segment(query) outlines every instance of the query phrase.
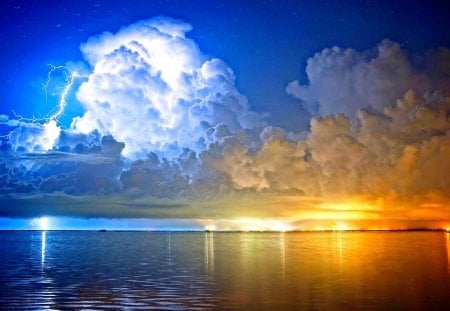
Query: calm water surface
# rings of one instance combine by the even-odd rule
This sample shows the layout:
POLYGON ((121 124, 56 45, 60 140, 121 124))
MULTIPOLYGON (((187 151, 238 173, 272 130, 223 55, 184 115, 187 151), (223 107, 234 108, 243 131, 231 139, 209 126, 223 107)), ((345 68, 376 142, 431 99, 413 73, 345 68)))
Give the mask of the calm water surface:
POLYGON ((291 233, 181 233, 117 232, 0 232, 0 309, 103 309, 210 310, 366 310, 450 310, 450 236, 446 232, 355 232, 291 233))

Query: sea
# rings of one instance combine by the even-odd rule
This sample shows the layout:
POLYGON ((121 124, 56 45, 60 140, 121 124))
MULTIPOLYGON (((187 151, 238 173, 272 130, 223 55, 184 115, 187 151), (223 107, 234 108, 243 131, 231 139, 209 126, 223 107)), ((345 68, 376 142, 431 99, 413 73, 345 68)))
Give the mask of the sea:
POLYGON ((0 231, 0 310, 269 310, 450 310, 450 234, 445 232, 128 232, 65 231, 0 231))

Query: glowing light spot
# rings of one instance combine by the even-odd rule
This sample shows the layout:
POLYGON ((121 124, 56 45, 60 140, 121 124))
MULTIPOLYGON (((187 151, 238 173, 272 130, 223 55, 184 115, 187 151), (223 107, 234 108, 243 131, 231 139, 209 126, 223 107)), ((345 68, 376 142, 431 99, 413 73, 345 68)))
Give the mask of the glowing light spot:
POLYGON ((245 231, 277 231, 284 232, 289 231, 291 230, 290 226, 289 226, 282 221, 272 220, 249 219, 245 218, 242 218, 238 220, 238 226, 240 230, 245 231))
POLYGON ((203 225, 205 231, 239 231, 250 232, 254 231, 259 232, 267 231, 286 232, 294 230, 291 224, 284 220, 263 219, 245 218, 239 218, 237 219, 219 220, 215 221, 209 220, 203 225))
POLYGON ((45 230, 49 230, 50 224, 49 218, 45 217, 42 217, 38 219, 38 223, 39 229, 45 231, 45 230))
POLYGON ((286 232, 291 230, 291 227, 287 225, 286 224, 281 222, 277 222, 272 225, 273 231, 275 231, 286 232))
POLYGON ((46 150, 50 150, 54 145, 60 134, 61 130, 57 125, 57 121, 52 119, 47 123, 43 126, 44 131, 42 136, 40 137, 39 142, 40 146, 41 146, 46 150))
POLYGON ((339 223, 332 227, 332 230, 337 231, 343 231, 350 230, 350 228, 346 225, 342 223, 339 223))
POLYGON ((214 231, 216 230, 216 226, 214 225, 206 225, 205 228, 206 231, 214 231))

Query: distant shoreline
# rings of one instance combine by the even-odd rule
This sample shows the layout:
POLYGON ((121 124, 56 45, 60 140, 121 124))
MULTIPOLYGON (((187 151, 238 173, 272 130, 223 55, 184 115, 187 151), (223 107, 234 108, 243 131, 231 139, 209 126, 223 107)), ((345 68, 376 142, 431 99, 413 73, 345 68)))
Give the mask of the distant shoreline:
POLYGON ((96 232, 100 233, 117 232, 140 232, 163 233, 313 233, 336 232, 340 233, 345 232, 449 232, 448 230, 439 228, 440 229, 430 229, 417 228, 413 229, 369 229, 347 230, 295 230, 283 231, 269 230, 265 231, 253 230, 247 231, 249 230, 148 230, 140 229, 132 230, 127 230, 89 229, 57 229, 53 230, 51 229, 47 230, 33 229, 0 229, 0 232, 96 232))

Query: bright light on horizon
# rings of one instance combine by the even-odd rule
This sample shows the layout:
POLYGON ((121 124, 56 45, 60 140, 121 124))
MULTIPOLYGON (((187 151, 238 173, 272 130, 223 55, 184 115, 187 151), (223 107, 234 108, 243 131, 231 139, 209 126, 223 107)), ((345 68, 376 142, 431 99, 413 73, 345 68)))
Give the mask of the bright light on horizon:
POLYGON ((347 225, 342 223, 338 223, 338 224, 335 225, 337 226, 332 226, 332 230, 335 231, 343 231, 350 230, 350 229, 347 225))
POLYGON ((276 231, 283 232, 292 231, 293 229, 291 225, 282 220, 264 219, 242 218, 237 219, 219 220, 211 223, 211 219, 207 224, 204 225, 204 229, 208 231, 248 231, 246 232, 256 231, 260 232, 267 231, 276 231))
POLYGON ((186 231, 253 231, 262 232, 266 231, 279 232, 302 231, 391 231, 424 229, 429 230, 436 230, 450 233, 450 227, 448 223, 416 223, 385 221, 379 220, 373 222, 369 221, 317 220, 290 220, 286 218, 252 218, 248 217, 221 219, 156 219, 102 218, 78 218, 54 216, 50 215, 28 219, 10 219, 0 217, 0 227, 6 230, 10 229, 15 230, 99 230, 103 229, 113 230, 175 231, 179 230, 186 231))
POLYGON ((49 230, 50 225, 50 221, 48 217, 42 217, 38 219, 37 222, 39 229, 44 231, 49 230))

